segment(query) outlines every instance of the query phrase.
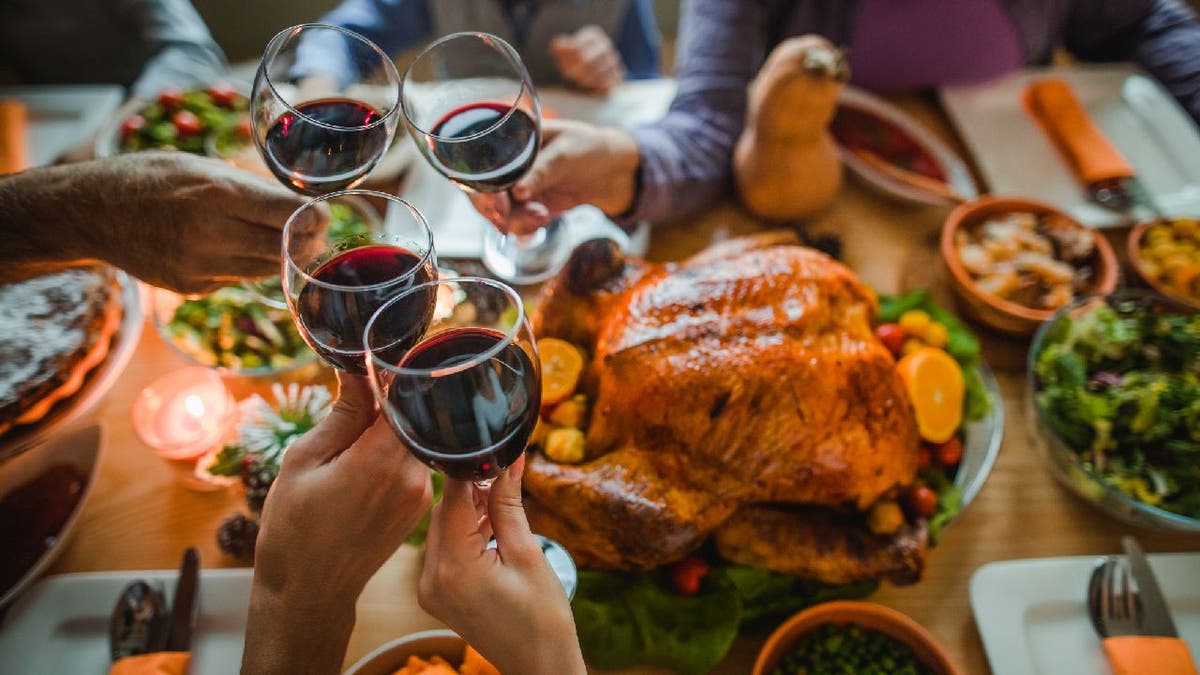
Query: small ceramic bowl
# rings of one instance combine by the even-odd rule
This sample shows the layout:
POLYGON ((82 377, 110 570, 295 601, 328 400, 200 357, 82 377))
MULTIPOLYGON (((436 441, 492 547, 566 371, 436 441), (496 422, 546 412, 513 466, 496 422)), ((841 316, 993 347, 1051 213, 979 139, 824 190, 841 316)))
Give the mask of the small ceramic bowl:
POLYGON ((1143 267, 1141 249, 1142 240, 1151 226, 1155 225, 1159 221, 1153 220, 1140 223, 1133 228, 1127 237, 1127 251, 1130 263, 1138 278, 1147 286, 1156 292, 1190 308, 1200 310, 1200 300, 1179 294, 1174 292, 1156 279, 1144 274, 1143 267))
POLYGON ((1043 323, 1054 316, 1055 311, 1030 308, 983 292, 962 264, 954 243, 955 235, 959 230, 973 228, 990 218, 1017 211, 1038 214, 1057 214, 1076 227, 1091 232, 1095 243, 1094 262, 1095 278, 1087 294, 1106 294, 1116 289, 1119 275, 1119 268, 1113 248, 1100 233, 1079 223, 1061 210, 1042 202, 1023 198, 985 196, 979 199, 960 205, 950 213, 943 228, 940 243, 941 256, 950 276, 952 286, 968 314, 982 323, 999 331, 1019 336, 1029 336, 1043 323))
POLYGON ((411 655, 427 659, 433 656, 439 656, 455 667, 460 666, 467 643, 453 631, 442 629, 419 632, 407 635, 388 642, 369 653, 345 671, 344 675, 391 675, 404 666, 411 655))
POLYGON ((959 671, 929 632, 903 613, 875 603, 848 601, 836 601, 811 607, 793 616, 772 633, 758 656, 753 671, 753 675, 768 675, 792 648, 800 637, 824 625, 832 623, 843 624, 852 623, 864 628, 880 632, 910 647, 917 658, 937 675, 961 675, 959 671))

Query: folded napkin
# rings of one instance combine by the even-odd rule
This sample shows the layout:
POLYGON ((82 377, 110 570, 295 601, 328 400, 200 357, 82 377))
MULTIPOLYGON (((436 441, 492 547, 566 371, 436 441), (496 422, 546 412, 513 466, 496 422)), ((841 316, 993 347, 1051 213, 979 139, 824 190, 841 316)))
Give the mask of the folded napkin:
POLYGON ((24 170, 27 166, 26 141, 27 111, 25 105, 21 101, 13 99, 0 99, 0 174, 13 173, 24 170))
POLYGON ((1028 85, 1023 94, 1023 102, 1027 111, 1037 120, 1084 184, 1090 185, 1100 181, 1131 177, 1136 174, 1128 162, 1092 121, 1067 82, 1060 79, 1039 79, 1028 85))
POLYGON ((1123 636, 1104 639, 1103 644, 1108 660, 1116 675, 1197 675, 1197 669, 1185 642, 1179 638, 1148 636, 1123 636))
POLYGON ((169 652, 163 651, 131 656, 122 658, 112 664, 109 675, 185 675, 188 671, 190 660, 190 652, 169 652))

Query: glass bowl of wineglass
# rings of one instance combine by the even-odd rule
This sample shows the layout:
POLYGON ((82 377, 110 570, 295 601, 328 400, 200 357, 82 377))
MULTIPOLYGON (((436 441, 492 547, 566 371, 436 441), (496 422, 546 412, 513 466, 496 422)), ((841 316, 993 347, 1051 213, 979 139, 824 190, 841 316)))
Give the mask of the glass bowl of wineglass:
POLYGON ((415 457, 449 478, 485 486, 522 455, 538 420, 541 397, 541 366, 533 333, 519 294, 501 282, 475 277, 456 277, 415 286, 384 304, 367 324, 364 341, 368 350, 367 369, 375 395, 387 420, 415 457), (421 325, 409 320, 415 305, 428 312, 429 320, 421 325))
MULTIPOLYGON (((385 303, 408 290, 436 279, 438 274, 432 233, 420 212, 407 202, 389 194, 363 190, 353 190, 333 193, 313 200, 298 209, 285 224, 283 234, 283 292, 297 328, 307 344, 330 366, 352 373, 365 374, 363 332, 368 320, 385 303), (314 215, 313 210, 329 210, 330 205, 351 197, 379 200, 389 204, 389 217, 352 236, 331 236, 328 229, 316 234, 312 231, 328 216, 314 215)), ((404 320, 418 327, 428 320, 427 311, 415 304, 413 310, 404 320)))
POLYGON ((367 38, 341 27, 319 24, 304 24, 285 29, 272 38, 265 50, 252 87, 250 110, 254 141, 269 171, 290 189, 312 197, 353 187, 367 177, 391 143, 398 118, 399 77, 391 58, 367 38), (347 65, 354 76, 349 79, 326 74, 322 66, 334 61, 347 65))
MULTIPOLYGON (((477 193, 505 193, 528 172, 537 156, 541 140, 541 118, 539 102, 530 75, 515 50, 501 38, 480 31, 450 34, 434 42, 412 61, 402 79, 400 102, 407 128, 420 152, 434 169, 466 191, 477 193)), ((556 219, 533 234, 505 234, 490 228, 484 234, 483 260, 491 272, 503 280, 519 284, 535 283, 555 274, 565 261, 569 243, 560 222, 556 219)))

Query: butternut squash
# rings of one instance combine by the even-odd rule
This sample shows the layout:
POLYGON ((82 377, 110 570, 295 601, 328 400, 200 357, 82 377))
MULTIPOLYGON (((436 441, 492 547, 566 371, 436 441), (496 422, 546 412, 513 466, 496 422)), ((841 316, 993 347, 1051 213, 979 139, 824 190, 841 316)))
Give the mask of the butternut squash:
POLYGON ((812 214, 833 202, 841 184, 841 164, 829 128, 836 106, 836 100, 850 73, 844 55, 821 37, 807 35, 786 39, 772 51, 749 89, 746 125, 735 148, 733 162, 736 184, 743 203, 754 215, 771 220, 792 220, 812 214))

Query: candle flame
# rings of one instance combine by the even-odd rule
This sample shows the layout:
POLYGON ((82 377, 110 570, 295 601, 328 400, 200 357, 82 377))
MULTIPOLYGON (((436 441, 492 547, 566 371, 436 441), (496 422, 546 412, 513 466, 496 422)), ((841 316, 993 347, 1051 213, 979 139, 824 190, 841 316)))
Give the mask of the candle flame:
POLYGON ((202 399, 193 393, 185 397, 184 404, 185 410, 189 416, 196 418, 202 417, 206 413, 206 408, 202 399))

